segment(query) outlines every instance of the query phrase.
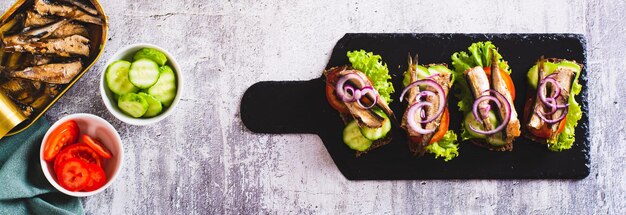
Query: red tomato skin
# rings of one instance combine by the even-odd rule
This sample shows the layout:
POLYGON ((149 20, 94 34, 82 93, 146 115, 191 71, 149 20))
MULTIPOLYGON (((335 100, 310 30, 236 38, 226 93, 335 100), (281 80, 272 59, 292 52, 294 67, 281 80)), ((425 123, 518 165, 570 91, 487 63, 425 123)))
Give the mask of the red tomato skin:
POLYGON ((329 71, 327 75, 326 76, 326 82, 325 91, 327 100, 331 107, 341 113, 349 113, 349 111, 346 105, 340 100, 336 94, 336 83, 339 78, 339 72, 343 70, 339 69, 335 69, 330 71, 329 71))
POLYGON ((433 143, 437 142, 442 139, 447 132, 449 128, 449 115, 448 108, 447 106, 442 114, 444 114, 443 115, 441 119, 439 128, 433 136, 429 144, 433 144, 433 143))
POLYGON ((102 167, 99 166, 94 164, 88 164, 88 169, 90 173, 90 180, 87 184, 85 188, 83 190, 87 192, 94 191, 100 188, 106 184, 106 179, 107 181, 106 175, 102 167))
POLYGON ((85 134, 84 133, 81 137, 81 140, 94 150, 98 155, 105 159, 109 159, 112 158, 112 154, 100 141, 96 140, 85 134))
POLYGON ((94 151, 90 147, 83 143, 79 143, 77 144, 73 144, 64 148, 55 158, 53 167, 55 170, 65 161, 72 158, 77 158, 82 160, 89 164, 95 164, 101 167, 101 159, 98 154, 94 151))
POLYGON ((53 130, 48 137, 48 138, 44 144, 44 160, 49 161, 54 160, 56 156, 61 150, 61 149, 67 145, 72 144, 76 142, 78 138, 79 130, 78 126, 76 122, 71 120, 62 124, 53 130))
POLYGON ((55 171, 59 185, 64 188, 70 191, 80 191, 86 186, 90 179, 90 176, 87 163, 77 158, 71 158, 61 163, 59 167, 55 171))

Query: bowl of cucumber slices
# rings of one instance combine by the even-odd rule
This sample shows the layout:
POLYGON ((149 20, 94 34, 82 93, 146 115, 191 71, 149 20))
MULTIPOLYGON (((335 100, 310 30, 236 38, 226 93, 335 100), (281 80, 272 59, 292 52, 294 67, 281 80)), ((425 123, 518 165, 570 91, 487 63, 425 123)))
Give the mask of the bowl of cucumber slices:
POLYGON ((107 63, 106 70, 102 74, 100 82, 100 90, 104 104, 115 117, 124 122, 134 125, 149 125, 160 121, 172 113, 179 101, 182 93, 182 74, 179 66, 171 54, 156 45, 146 44, 134 44, 126 47, 114 54, 107 63))

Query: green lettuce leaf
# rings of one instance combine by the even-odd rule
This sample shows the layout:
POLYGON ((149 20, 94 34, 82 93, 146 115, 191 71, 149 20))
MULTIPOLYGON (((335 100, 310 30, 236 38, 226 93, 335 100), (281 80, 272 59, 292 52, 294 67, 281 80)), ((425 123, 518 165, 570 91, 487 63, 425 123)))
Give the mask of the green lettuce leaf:
POLYGON ((566 116, 565 129, 559 134, 558 138, 548 140, 549 149, 553 151, 559 151, 566 150, 571 148, 575 140, 575 128, 582 116, 582 112, 580 104, 575 100, 575 96, 580 93, 582 89, 582 85, 578 81, 580 74, 580 70, 576 70, 576 76, 572 85, 571 92, 568 102, 569 103, 568 112, 566 116))
POLYGON ((384 102, 388 104, 392 101, 390 94, 394 92, 393 84, 389 81, 391 78, 387 65, 382 63, 382 57, 379 55, 375 55, 371 52, 367 52, 363 50, 357 51, 349 51, 347 55, 351 63, 353 68, 360 71, 365 73, 369 78, 372 83, 374 88, 377 90, 384 102))
POLYGON ((457 136, 454 131, 448 130, 442 139, 434 143, 427 146, 426 149, 428 152, 434 154, 436 158, 443 157, 444 161, 448 161, 458 156, 458 144, 455 144, 457 140, 457 136))

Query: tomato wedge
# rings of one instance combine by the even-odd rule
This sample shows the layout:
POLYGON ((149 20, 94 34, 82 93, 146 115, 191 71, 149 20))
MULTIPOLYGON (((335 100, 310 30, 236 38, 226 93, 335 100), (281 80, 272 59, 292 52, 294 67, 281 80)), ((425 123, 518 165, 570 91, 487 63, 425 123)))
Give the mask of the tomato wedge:
POLYGON ((76 158, 82 160, 88 164, 93 164, 101 166, 101 158, 92 148, 87 145, 83 143, 79 143, 68 146, 61 151, 57 156, 54 162, 54 170, 61 166, 62 163, 69 159, 76 158))
POLYGON ((81 140, 94 150, 97 154, 101 156, 102 158, 109 159, 112 157, 112 153, 99 141, 90 137, 90 136, 84 134, 81 136, 81 140))
POLYGON ((76 158, 71 158, 59 164, 60 165, 55 171, 59 184, 64 188, 70 191, 78 191, 86 187, 91 177, 90 174, 88 164, 84 161, 80 159, 76 158))
POLYGON ((89 181, 83 190, 89 192, 89 191, 93 191, 98 189, 105 185, 106 181, 106 176, 104 171, 100 166, 93 164, 89 164, 88 166, 88 170, 90 174, 90 179, 89 181))
POLYGON ((560 122, 559 127, 557 131, 557 134, 559 134, 564 130, 566 123, 566 118, 563 118, 560 122))
POLYGON ((326 75, 326 85, 325 89, 326 95, 327 100, 331 107, 338 111, 342 113, 349 113, 349 111, 346 105, 337 96, 335 90, 336 92, 336 82, 338 81, 339 77, 339 72, 343 70, 341 69, 336 69, 329 71, 326 75))
POLYGON ((45 143, 44 150, 44 160, 51 161, 55 159, 55 157, 61 150, 64 146, 75 143, 78 139, 79 131, 78 125, 75 121, 71 120, 66 122, 65 122, 60 125, 54 130, 50 134, 47 139, 45 143))
POLYGON ((447 132, 449 127, 449 115, 448 108, 446 107, 443 113, 439 127, 435 134, 433 136, 429 144, 433 144, 433 143, 437 142, 442 139, 447 132))
MULTIPOLYGON (((514 85, 512 79, 509 74, 505 72, 501 67, 500 69, 500 73, 503 79, 506 84, 509 91, 511 95, 512 100, 515 100, 516 96, 515 86, 514 85)), ((489 81, 491 82, 491 66, 487 67, 483 67, 483 69, 489 81)))
POLYGON ((514 101, 516 97, 516 93, 514 84, 512 80, 512 79, 509 74, 507 74, 504 70, 500 69, 500 73, 507 86, 508 89, 511 95, 511 99, 514 101))

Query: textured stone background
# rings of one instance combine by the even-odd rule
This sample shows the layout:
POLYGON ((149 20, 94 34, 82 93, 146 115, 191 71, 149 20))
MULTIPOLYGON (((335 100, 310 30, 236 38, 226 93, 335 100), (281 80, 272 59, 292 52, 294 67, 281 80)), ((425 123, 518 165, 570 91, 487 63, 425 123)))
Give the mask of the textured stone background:
MULTIPOLYGON (((626 214, 626 148, 626 91, 626 0, 556 1, 548 3, 539 0, 499 1, 372 1, 368 2, 308 1, 248 1, 144 0, 101 0, 110 19, 110 39, 101 60, 47 114, 52 121, 71 113, 92 113, 109 120, 119 131, 125 144, 125 168, 115 184, 103 193, 83 200, 88 214, 153 214, 266 213, 381 214, 385 213, 464 214, 468 212, 483 214, 626 214), (582 33, 587 37, 589 85, 590 90, 591 176, 579 181, 536 180, 409 181, 359 182, 348 181, 339 173, 317 135, 267 135, 250 133, 242 124, 238 114, 240 100, 244 90, 255 82, 267 80, 306 80, 319 77, 336 42, 345 32, 550 33, 582 33), (177 112, 159 124, 141 127, 127 125, 117 120, 105 108, 98 92, 98 82, 106 60, 120 47, 139 42, 152 43, 164 47, 177 57, 186 77, 186 90, 177 112)), ((1 0, 0 11, 4 11, 14 1, 1 0)))

